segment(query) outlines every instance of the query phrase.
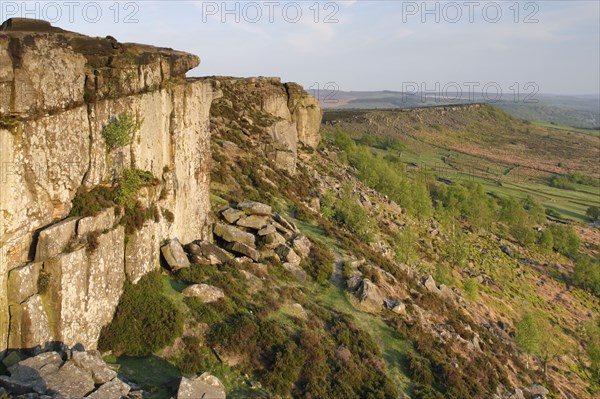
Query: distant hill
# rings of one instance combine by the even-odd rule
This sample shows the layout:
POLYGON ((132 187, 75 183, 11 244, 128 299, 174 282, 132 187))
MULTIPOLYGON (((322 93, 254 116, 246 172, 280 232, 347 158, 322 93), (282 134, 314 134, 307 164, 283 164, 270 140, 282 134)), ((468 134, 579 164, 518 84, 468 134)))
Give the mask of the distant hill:
MULTIPOLYGON (((587 129, 598 129, 600 125, 600 96, 590 95, 575 96, 536 94, 534 99, 536 103, 515 102, 508 98, 492 103, 496 106, 511 114, 512 116, 530 121, 539 121, 587 129)), ((481 93, 475 93, 472 99, 452 100, 456 93, 448 93, 447 97, 406 93, 393 91, 375 91, 371 92, 361 91, 354 92, 334 91, 319 91, 316 95, 324 108, 357 109, 384 109, 407 108, 430 106, 438 106, 479 102, 487 102, 481 93)))

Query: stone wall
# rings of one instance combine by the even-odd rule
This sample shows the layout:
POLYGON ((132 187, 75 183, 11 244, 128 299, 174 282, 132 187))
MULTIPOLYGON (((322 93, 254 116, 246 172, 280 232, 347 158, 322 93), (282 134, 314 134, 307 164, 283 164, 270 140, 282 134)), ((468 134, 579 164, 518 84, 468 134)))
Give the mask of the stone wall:
POLYGON ((209 80, 185 80, 185 72, 200 63, 196 56, 165 49, 119 43, 112 38, 91 38, 50 27, 42 22, 13 20, 0 28, 0 216, 0 351, 8 347, 33 347, 54 339, 71 345, 80 343, 91 350, 95 347, 100 329, 111 320, 126 278, 133 282, 159 265, 159 246, 163 240, 177 236, 182 242, 210 238, 210 205, 209 188, 210 150, 209 111, 213 98, 218 95, 209 80), (103 185, 111 185, 112 176, 125 168, 148 170, 158 179, 158 183, 141 191, 139 200, 174 217, 147 221, 141 229, 126 236, 116 211, 111 208, 93 217, 67 218, 78 190, 88 191, 103 185), (102 132, 111 119, 124 113, 131 113, 141 125, 130 145, 112 150, 107 148, 102 132), (39 292, 37 280, 41 271, 49 277, 47 292, 39 292), (92 251, 87 244, 93 232, 95 244, 92 251))

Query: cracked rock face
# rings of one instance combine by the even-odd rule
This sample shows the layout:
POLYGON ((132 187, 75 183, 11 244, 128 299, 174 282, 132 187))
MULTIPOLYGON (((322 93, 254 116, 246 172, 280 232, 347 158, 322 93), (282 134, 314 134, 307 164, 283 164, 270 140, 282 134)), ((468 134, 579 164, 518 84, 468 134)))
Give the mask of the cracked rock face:
POLYGON ((210 212, 210 147, 209 112, 213 98, 219 95, 209 80, 187 80, 184 73, 199 64, 198 56, 167 49, 135 44, 123 44, 111 37, 93 38, 55 28, 42 21, 13 19, 0 26, 0 162, 2 166, 0 222, 0 287, 9 286, 8 279, 14 280, 9 289, 0 288, 0 352, 7 347, 34 347, 48 340, 62 340, 70 344, 83 343, 86 349, 95 347, 100 328, 111 320, 126 278, 135 283, 145 274, 159 266, 161 243, 167 238, 178 237, 184 242, 212 238, 210 212), (77 192, 111 185, 112 175, 124 169, 138 169, 151 172, 158 180, 158 185, 140 194, 139 200, 147 207, 154 205, 170 218, 149 221, 127 240, 117 227, 120 217, 111 208, 93 217, 68 219, 77 192), (131 144, 113 150, 107 147, 102 131, 111 119, 126 112, 142 125, 133 135, 131 144), (105 238, 111 242, 95 254, 84 245, 91 233, 105 238), (37 279, 41 270, 50 273, 48 292, 39 293, 37 279))

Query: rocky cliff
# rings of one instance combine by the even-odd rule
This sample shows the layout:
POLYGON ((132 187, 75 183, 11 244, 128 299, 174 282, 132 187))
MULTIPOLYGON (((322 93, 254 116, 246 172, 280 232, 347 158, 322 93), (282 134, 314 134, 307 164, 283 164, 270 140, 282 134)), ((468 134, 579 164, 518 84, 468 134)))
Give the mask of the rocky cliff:
POLYGON ((210 81, 185 81, 185 72, 200 62, 196 56, 175 51, 131 44, 121 44, 111 38, 91 38, 53 28, 41 22, 12 20, 2 25, 0 37, 0 95, 2 182, 1 255, 0 340, 9 347, 32 347, 53 339, 94 348, 101 327, 110 321, 126 278, 134 282, 146 272, 158 266, 160 240, 175 236, 185 241, 208 236, 210 204, 208 191, 209 145, 208 114, 214 94, 210 81), (157 180, 142 191, 139 198, 146 209, 153 207, 168 216, 146 221, 133 232, 126 234, 119 210, 111 207, 87 217, 69 217, 75 196, 105 186, 114 186, 116 177, 126 168, 150 171, 157 180), (117 116, 129 114, 139 125, 129 144, 112 148, 107 145, 104 130, 117 116), (40 272, 48 283, 46 292, 38 292, 40 272), (89 249, 92 236, 95 250, 89 249))
POLYGON ((321 111, 316 101, 299 86, 274 80, 221 78, 186 79, 185 72, 200 64, 197 56, 164 48, 122 43, 111 37, 93 38, 55 28, 43 21, 12 19, 0 26, 0 160, 2 165, 0 235, 0 351, 9 348, 31 348, 53 340, 94 349, 102 327, 111 321, 125 281, 137 282, 144 274, 160 266, 160 243, 175 236, 184 244, 198 239, 211 241, 209 113, 213 100, 222 96, 222 90, 237 95, 217 104, 218 109, 243 131, 257 123, 270 134, 257 140, 265 146, 265 155, 293 173, 298 146, 317 147, 321 111), (131 176, 144 176, 144 181, 129 204, 119 200, 131 176), (125 128, 128 122, 131 132, 129 140, 115 144, 107 132, 125 128))

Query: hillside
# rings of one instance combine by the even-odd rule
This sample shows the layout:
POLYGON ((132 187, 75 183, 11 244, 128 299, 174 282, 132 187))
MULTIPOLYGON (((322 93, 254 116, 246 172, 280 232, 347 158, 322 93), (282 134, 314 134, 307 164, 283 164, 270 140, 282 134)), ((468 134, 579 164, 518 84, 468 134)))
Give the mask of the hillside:
POLYGON ((600 176, 597 161, 600 154, 600 142, 597 137, 573 129, 565 130, 549 125, 540 126, 517 119, 490 105, 476 104, 459 106, 426 108, 410 110, 367 111, 357 110, 328 110, 324 118, 325 122, 347 130, 355 137, 370 135, 387 138, 397 138, 403 145, 400 158, 408 169, 430 169, 442 177, 452 180, 462 179, 480 182, 487 191, 502 195, 508 194, 520 198, 531 195, 547 208, 558 212, 562 218, 585 221, 587 207, 599 205, 600 188, 597 180, 600 176), (568 190, 552 187, 550 182, 554 175, 570 176, 577 174, 589 177, 587 184, 575 184, 568 190))

